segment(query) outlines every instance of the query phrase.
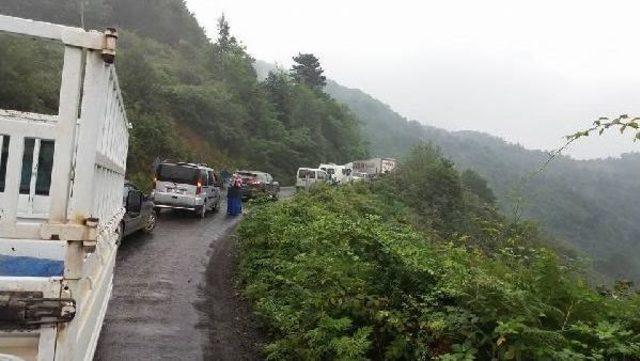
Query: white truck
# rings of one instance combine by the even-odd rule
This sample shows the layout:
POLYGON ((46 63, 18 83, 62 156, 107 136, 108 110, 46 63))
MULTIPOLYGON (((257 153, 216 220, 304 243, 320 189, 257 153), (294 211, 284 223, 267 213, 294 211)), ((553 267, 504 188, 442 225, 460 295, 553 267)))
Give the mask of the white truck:
POLYGON ((354 161, 352 167, 354 173, 359 173, 373 175, 385 174, 394 171, 397 166, 397 161, 392 158, 371 158, 373 159, 354 161))
POLYGON ((117 243, 116 229, 123 214, 123 187, 128 147, 128 123, 113 63, 117 36, 112 28, 103 33, 0 15, 0 32, 60 42, 65 45, 58 113, 54 116, 5 110, 0 111, 0 360, 92 360, 110 296, 117 243))
POLYGON ((328 163, 324 164, 319 164, 318 168, 328 173, 333 183, 338 185, 343 184, 349 183, 351 179, 351 169, 348 164, 344 165, 338 165, 334 163, 328 163))

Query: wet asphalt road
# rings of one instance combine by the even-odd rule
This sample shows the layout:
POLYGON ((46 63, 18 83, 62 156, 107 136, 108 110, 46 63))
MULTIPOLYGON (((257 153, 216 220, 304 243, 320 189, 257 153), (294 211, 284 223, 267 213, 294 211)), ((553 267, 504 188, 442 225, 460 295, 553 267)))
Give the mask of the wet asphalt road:
MULTIPOLYGON (((94 359, 99 361, 124 360, 250 360, 259 359, 258 349, 261 336, 247 306, 240 300, 233 287, 234 249, 233 245, 235 240, 231 234, 241 218, 226 217, 225 206, 222 211, 200 220, 188 213, 164 211, 161 215, 157 227, 151 235, 135 234, 125 239, 118 252, 114 280, 114 288, 94 359)), ((283 188, 281 198, 293 194, 292 188, 283 188)))

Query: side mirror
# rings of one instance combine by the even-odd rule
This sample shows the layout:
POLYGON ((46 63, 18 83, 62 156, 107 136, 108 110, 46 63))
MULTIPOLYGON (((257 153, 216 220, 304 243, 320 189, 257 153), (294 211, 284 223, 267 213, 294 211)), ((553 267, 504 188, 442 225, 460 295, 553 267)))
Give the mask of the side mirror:
POLYGON ((136 213, 141 211, 142 201, 142 195, 140 192, 136 191, 130 191, 128 195, 126 203, 126 207, 127 211, 136 213))

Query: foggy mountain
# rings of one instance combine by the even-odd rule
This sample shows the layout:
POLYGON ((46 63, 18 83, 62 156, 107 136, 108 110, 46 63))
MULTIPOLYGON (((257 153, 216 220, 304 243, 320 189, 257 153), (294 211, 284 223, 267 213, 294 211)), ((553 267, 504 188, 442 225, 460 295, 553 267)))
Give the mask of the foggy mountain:
MULTIPOLYGON (((351 89, 329 80, 326 90, 336 99, 348 105, 362 123, 364 133, 373 155, 402 157, 414 143, 432 142, 441 148, 446 156, 453 160, 459 169, 472 169, 487 179, 491 187, 497 194, 500 206, 506 215, 513 215, 516 201, 524 217, 538 221, 553 235, 567 241, 593 260, 595 269, 614 278, 640 279, 640 221, 640 158, 640 153, 625 154, 620 158, 589 160, 577 160, 564 156, 555 159, 541 174, 525 180, 529 174, 540 168, 549 157, 547 152, 530 150, 488 134, 474 131, 460 131, 452 132, 407 120, 387 105, 358 89, 351 89)), ((256 67, 260 76, 265 76, 275 66, 258 60, 256 67)))

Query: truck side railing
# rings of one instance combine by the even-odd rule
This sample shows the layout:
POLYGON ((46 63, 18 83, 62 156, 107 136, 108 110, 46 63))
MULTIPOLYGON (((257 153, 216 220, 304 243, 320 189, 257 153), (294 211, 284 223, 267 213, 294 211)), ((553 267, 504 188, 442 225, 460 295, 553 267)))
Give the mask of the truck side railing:
POLYGON ((111 291, 113 269, 117 247, 116 229, 123 214, 123 188, 128 147, 129 126, 114 66, 116 32, 112 29, 99 32, 0 15, 0 32, 59 42, 65 46, 57 115, 47 115, 0 109, 0 254, 56 257, 64 260, 63 276, 41 279, 29 277, 0 277, 0 292, 28 292, 41 294, 43 298, 56 298, 74 301, 75 317, 64 325, 42 326, 36 334, 30 332, 6 335, 0 331, 0 352, 5 352, 11 344, 26 344, 35 337, 39 360, 90 360, 93 355, 111 291))
POLYGON ((5 162, 4 187, 0 188, 0 238, 46 238, 65 239, 82 233, 88 219, 98 219, 101 224, 114 215, 112 210, 122 207, 121 190, 117 190, 125 171, 129 127, 114 67, 110 64, 114 49, 109 47, 114 33, 86 32, 80 29, 0 15, 0 32, 11 33, 60 41, 65 46, 58 115, 45 115, 0 109, 0 149, 6 150, 0 162, 5 162), (63 234, 54 234, 56 224, 79 225, 63 234), (23 168, 27 167, 24 161, 31 161, 31 173, 29 184, 25 184, 23 168), (43 169, 41 161, 55 163, 51 169, 43 169), (43 176, 42 171, 51 173, 43 176))

